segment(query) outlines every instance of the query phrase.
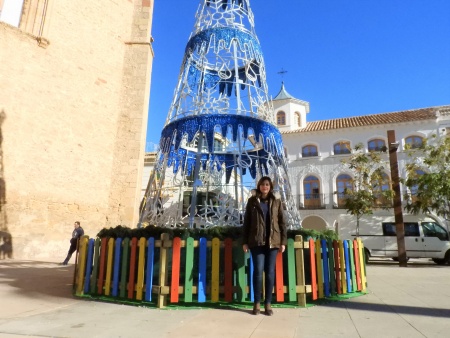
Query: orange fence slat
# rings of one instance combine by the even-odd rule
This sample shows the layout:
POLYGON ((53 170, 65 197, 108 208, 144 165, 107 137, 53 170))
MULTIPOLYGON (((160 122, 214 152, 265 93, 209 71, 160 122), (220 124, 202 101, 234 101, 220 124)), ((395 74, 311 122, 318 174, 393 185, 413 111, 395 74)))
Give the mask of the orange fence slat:
POLYGON ((283 271, 283 254, 280 252, 278 252, 276 260, 276 298, 277 302, 283 302, 284 300, 283 271))
POLYGON ((170 292, 170 302, 174 303, 178 303, 179 299, 179 290, 180 268, 180 263, 181 243, 181 239, 178 237, 173 238, 172 259, 172 272, 170 292))
POLYGON ((309 239, 310 255, 310 262, 311 278, 312 298, 313 300, 317 300, 318 297, 317 290, 316 267, 315 250, 315 243, 313 239, 309 239))

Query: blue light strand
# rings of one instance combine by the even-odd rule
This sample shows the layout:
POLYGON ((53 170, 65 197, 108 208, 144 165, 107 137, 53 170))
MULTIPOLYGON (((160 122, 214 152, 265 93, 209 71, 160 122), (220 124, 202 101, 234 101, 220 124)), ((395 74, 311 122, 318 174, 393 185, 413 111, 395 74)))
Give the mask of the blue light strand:
MULTIPOLYGON (((266 136, 259 139, 263 142, 263 149, 250 151, 245 155, 254 159, 248 168, 250 175, 255 179, 257 172, 256 162, 264 170, 268 171, 267 157, 271 154, 276 165, 281 165, 283 162, 283 150, 281 134, 275 126, 265 121, 251 117, 235 115, 203 115, 201 116, 192 116, 177 120, 167 125, 162 131, 160 145, 161 149, 161 153, 168 156, 167 167, 173 167, 174 174, 178 171, 181 163, 182 168, 189 176, 195 166, 196 157, 196 153, 179 147, 184 136, 188 143, 192 142, 195 136, 199 131, 203 132, 206 136, 209 154, 201 154, 201 164, 204 171, 207 167, 207 162, 212 167, 216 166, 216 170, 220 172, 222 164, 225 164, 227 182, 229 181, 232 171, 236 164, 235 154, 231 153, 225 154, 214 154, 214 140, 215 134, 219 129, 225 138, 229 130, 235 143, 240 132, 246 140, 249 134, 249 129, 253 130, 254 135, 266 136)), ((248 171, 244 167, 243 171, 248 171)))

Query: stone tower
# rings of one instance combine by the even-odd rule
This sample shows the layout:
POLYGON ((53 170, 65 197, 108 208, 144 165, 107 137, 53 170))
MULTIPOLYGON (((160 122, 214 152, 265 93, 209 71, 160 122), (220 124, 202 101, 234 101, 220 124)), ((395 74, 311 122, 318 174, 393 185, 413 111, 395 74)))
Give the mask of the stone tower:
POLYGON ((254 17, 248 0, 202 0, 197 11, 196 23, 186 46, 177 85, 160 141, 160 146, 154 171, 150 178, 140 217, 140 225, 204 227, 222 225, 240 225, 246 202, 258 179, 266 175, 272 178, 277 192, 285 204, 288 223, 291 227, 300 226, 300 218, 291 193, 281 135, 275 124, 274 114, 269 98, 263 54, 254 27, 254 17))

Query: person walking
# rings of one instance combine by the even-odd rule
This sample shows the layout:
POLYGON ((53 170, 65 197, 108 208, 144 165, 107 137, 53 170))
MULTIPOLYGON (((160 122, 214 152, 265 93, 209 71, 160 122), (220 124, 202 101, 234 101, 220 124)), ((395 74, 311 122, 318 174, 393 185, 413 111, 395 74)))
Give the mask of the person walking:
POLYGON ((80 223, 81 222, 77 221, 74 224, 74 229, 72 233, 72 237, 70 240, 70 247, 67 256, 63 262, 60 264, 64 265, 67 265, 72 255, 77 249, 78 239, 82 236, 84 235, 84 231, 82 227, 81 228, 80 223))
POLYGON ((249 198, 246 207, 243 224, 243 248, 244 252, 250 251, 254 266, 253 282, 254 298, 254 304, 252 313, 256 315, 260 313, 260 307, 262 287, 263 270, 265 274, 265 297, 264 304, 265 314, 269 316, 273 316, 273 311, 271 307, 272 295, 274 285, 275 273, 275 263, 278 252, 284 252, 287 241, 287 232, 283 212, 283 208, 281 200, 274 195, 272 181, 269 176, 264 176, 258 182, 254 195, 249 198))

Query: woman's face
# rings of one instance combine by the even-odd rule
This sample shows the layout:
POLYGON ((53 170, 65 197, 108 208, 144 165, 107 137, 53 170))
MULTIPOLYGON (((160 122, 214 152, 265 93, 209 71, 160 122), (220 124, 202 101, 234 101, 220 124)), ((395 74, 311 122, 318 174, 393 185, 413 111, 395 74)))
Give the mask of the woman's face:
POLYGON ((270 186, 270 182, 266 180, 265 180, 260 184, 259 188, 260 192, 264 195, 268 194, 269 193, 271 188, 270 186))

